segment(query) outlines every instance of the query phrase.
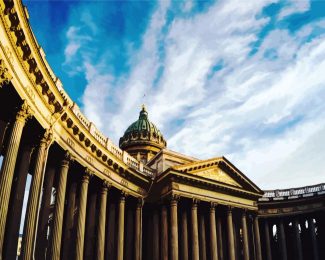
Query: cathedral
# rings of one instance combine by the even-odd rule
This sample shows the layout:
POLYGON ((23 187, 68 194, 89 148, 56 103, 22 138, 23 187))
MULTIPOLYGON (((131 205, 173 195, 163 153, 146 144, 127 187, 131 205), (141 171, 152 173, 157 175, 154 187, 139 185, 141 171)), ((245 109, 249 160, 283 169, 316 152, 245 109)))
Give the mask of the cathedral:
POLYGON ((28 11, 20 0, 0 0, 0 153, 1 157, 0 190, 0 260, 23 259, 59 259, 176 260, 180 259, 207 260, 282 260, 325 259, 325 184, 286 189, 262 190, 230 161, 222 156, 202 160, 168 149, 168 141, 150 119, 150 113, 144 105, 139 112, 139 118, 126 129, 118 144, 114 144, 111 139, 100 132, 96 127, 80 110, 78 106, 65 91, 61 82, 48 64, 44 51, 39 45, 30 25, 28 11), (27 183, 30 183, 26 210, 23 205, 27 183), (23 233, 19 230, 23 223, 23 233))

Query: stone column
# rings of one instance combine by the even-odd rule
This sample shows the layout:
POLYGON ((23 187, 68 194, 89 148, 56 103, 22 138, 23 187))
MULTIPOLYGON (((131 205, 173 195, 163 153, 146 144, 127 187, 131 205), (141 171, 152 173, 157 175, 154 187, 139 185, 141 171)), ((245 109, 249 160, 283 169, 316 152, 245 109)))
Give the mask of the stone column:
POLYGON ((184 260, 188 260, 188 230, 187 213, 186 208, 184 208, 182 212, 182 244, 181 242, 182 258, 184 260))
POLYGON ((19 235, 19 231, 22 211, 23 201, 24 196, 27 177, 30 164, 30 161, 33 148, 30 144, 25 144, 20 152, 19 159, 18 167, 15 168, 14 184, 11 193, 10 204, 6 225, 5 240, 4 245, 4 250, 3 255, 4 259, 15 259, 17 254, 17 246, 19 235))
POLYGON ((255 240, 256 252, 256 256, 257 260, 262 260, 261 244, 260 239, 259 224, 258 217, 256 216, 254 216, 254 228, 255 240))
POLYGON ((200 235, 199 244, 199 250, 200 260, 205 260, 207 259, 206 244, 206 235, 205 224, 205 220, 203 212, 199 213, 199 237, 200 235))
POLYGON ((301 260, 303 259, 302 250, 301 239, 299 229, 299 222, 297 217, 295 217, 292 224, 293 224, 294 232, 295 244, 295 248, 296 252, 295 254, 297 258, 297 260, 301 260))
POLYGON ((159 218, 158 211, 155 209, 153 213, 153 259, 159 259, 159 225, 159 218))
POLYGON ((168 226, 167 213, 167 209, 165 205, 162 205, 161 214, 161 227, 162 231, 161 248, 161 260, 168 260, 168 226))
POLYGON ((211 259, 214 260, 218 260, 218 251, 217 249, 218 245, 216 229, 216 220, 215 209, 216 205, 215 203, 211 203, 210 208, 210 215, 209 213, 210 219, 210 243, 211 259))
POLYGON ((267 220, 266 218, 264 222, 265 236, 266 252, 266 260, 272 260, 271 245, 270 238, 269 225, 267 220))
POLYGON ((312 244, 313 254, 313 259, 315 260, 319 260, 318 247, 317 242, 315 229, 315 225, 313 221, 313 217, 310 217, 308 220, 308 225, 310 232, 312 244))
POLYGON ((219 256, 219 260, 224 260, 223 238, 222 233, 223 232, 222 229, 222 220, 220 215, 217 219, 217 238, 218 248, 219 256))
POLYGON ((178 221, 177 208, 177 204, 180 196, 174 195, 173 196, 170 203, 170 207, 171 223, 171 259, 174 260, 178 260, 178 221))
POLYGON ((103 181, 103 182, 100 195, 100 199, 99 218, 98 224, 97 239, 97 259, 100 260, 104 260, 105 246, 105 231, 106 219, 106 215, 107 197, 108 189, 110 186, 108 182, 107 181, 103 181))
MULTIPOLYGON (((48 165, 46 171, 44 179, 44 185, 43 187, 41 207, 39 215, 39 222, 38 226, 36 242, 35 259, 38 260, 42 260, 46 258, 46 251, 49 246, 48 239, 48 226, 50 211, 50 206, 52 193, 52 189, 54 180, 55 171, 55 167, 48 165)), ((52 163, 49 160, 47 163, 48 164, 52 163)))
POLYGON ((83 173, 81 184, 79 198, 78 212, 76 236, 76 260, 82 260, 83 258, 84 249, 85 221, 86 214, 87 200, 88 187, 90 178, 93 174, 93 172, 88 169, 87 168, 84 174, 83 173))
POLYGON ((246 212, 245 209, 242 213, 242 221, 243 239, 243 246, 244 260, 249 260, 249 243, 248 234, 247 223, 246 212))
POLYGON ((17 113, 15 122, 13 125, 11 133, 9 137, 7 148, 2 165, 1 169, 0 180, 0 199, 1 203, 0 212, 0 260, 1 260, 3 252, 3 247, 7 216, 7 212, 8 212, 11 189, 16 161, 21 138, 23 129, 27 119, 30 117, 32 112, 26 101, 24 101, 19 112, 17 113))
POLYGON ((41 191, 43 182, 44 170, 45 170, 47 157, 48 149, 53 139, 52 133, 47 129, 44 136, 41 140, 39 147, 38 147, 36 159, 33 175, 29 193, 27 208, 25 218, 25 223, 23 239, 22 246, 22 255, 21 259, 25 260, 29 260, 34 257, 35 235, 36 233, 38 216, 37 215, 39 211, 41 191))
POLYGON ((198 226, 197 209, 197 205, 198 201, 195 199, 193 199, 191 211, 191 222, 192 240, 192 259, 195 260, 199 260, 199 243, 198 230, 198 226))
POLYGON ((67 151, 61 163, 59 174, 58 185, 57 189, 55 207, 53 221, 53 229, 51 242, 49 250, 49 255, 52 260, 56 259, 58 260, 60 259, 61 247, 62 232, 63 220, 64 208, 66 188, 67 178, 71 156, 67 151))
POLYGON ((139 198, 136 206, 135 219, 135 260, 141 260, 142 258, 142 215, 143 199, 141 198, 139 198))
POLYGON ((280 247, 281 259, 283 260, 287 260, 287 256, 286 241, 284 226, 283 224, 283 220, 281 219, 279 223, 279 227, 280 241, 280 247))
POLYGON ((70 174, 70 181, 68 195, 67 207, 67 211, 65 215, 65 219, 64 223, 65 223, 63 240, 64 238, 62 257, 63 260, 67 260, 73 258, 73 254, 75 251, 75 243, 74 239, 75 229, 74 230, 75 224, 76 200, 77 186, 77 182, 74 178, 73 174, 70 174))
POLYGON ((124 231, 125 213, 125 200, 126 194, 123 192, 120 197, 119 204, 119 217, 118 232, 118 236, 117 255, 117 260, 123 260, 124 246, 124 231))
POLYGON ((232 213, 232 207, 228 207, 227 212, 227 222, 228 240, 228 248, 229 260, 236 260, 235 251, 235 250, 234 231, 232 213))

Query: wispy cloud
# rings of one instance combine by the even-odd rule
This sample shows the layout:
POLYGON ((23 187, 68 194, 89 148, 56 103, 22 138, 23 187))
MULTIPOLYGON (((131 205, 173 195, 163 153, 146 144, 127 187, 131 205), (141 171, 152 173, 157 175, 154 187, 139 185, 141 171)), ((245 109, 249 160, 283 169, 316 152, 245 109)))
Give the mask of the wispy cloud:
POLYGON ((325 153, 320 144, 325 138, 325 120, 323 100, 325 96, 325 24, 323 16, 317 14, 318 19, 310 19, 297 27, 290 24, 292 16, 306 12, 313 13, 313 6, 307 1, 287 1, 278 3, 272 0, 243 2, 234 0, 213 2, 203 9, 195 9, 196 2, 179 6, 178 2, 161 1, 157 3, 148 15, 147 23, 136 38, 121 38, 101 36, 106 32, 89 13, 90 8, 80 9, 81 24, 71 24, 66 35, 68 42, 65 49, 66 61, 72 72, 84 74, 86 84, 81 101, 84 112, 97 126, 117 143, 124 130, 137 118, 140 105, 144 102, 148 105, 149 116, 163 132, 171 149, 202 158, 225 155, 254 181, 263 188, 269 188, 304 185, 325 181, 324 165, 325 153), (264 12, 275 2, 278 6, 271 12, 264 12), (114 40, 121 45, 113 44, 114 40))

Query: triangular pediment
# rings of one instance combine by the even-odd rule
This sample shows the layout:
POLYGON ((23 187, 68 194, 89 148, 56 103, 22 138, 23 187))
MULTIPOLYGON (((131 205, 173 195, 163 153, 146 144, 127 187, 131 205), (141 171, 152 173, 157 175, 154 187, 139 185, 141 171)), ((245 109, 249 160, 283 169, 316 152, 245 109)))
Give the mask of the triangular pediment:
POLYGON ((198 161, 183 165, 171 167, 175 170, 206 179, 229 185, 243 189, 243 190, 260 193, 264 193, 249 179, 239 170, 224 157, 219 157, 206 160, 198 161))
POLYGON ((218 167, 216 166, 212 166, 214 167, 205 168, 192 171, 190 172, 194 175, 196 175, 205 178, 220 182, 228 184, 239 187, 242 187, 235 179, 231 177, 224 171, 218 167))

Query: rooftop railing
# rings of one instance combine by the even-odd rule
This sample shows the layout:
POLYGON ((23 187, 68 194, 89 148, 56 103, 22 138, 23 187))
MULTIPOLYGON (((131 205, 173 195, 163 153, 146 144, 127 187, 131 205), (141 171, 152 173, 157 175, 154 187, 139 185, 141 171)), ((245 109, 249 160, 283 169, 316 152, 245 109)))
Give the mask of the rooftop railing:
POLYGON ((325 183, 321 183, 321 184, 314 185, 302 187, 286 189, 266 190, 265 189, 264 194, 260 201, 278 200, 285 199, 293 199, 303 197, 315 196, 316 195, 325 194, 325 183))

